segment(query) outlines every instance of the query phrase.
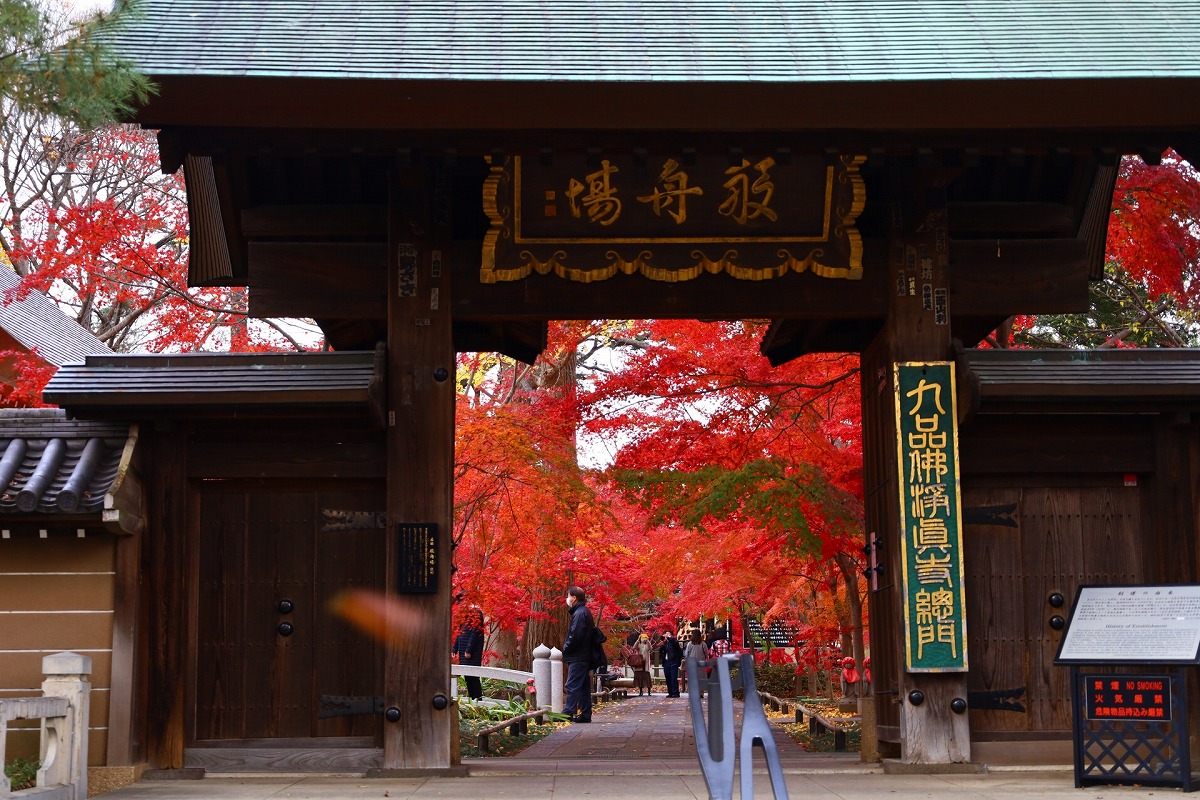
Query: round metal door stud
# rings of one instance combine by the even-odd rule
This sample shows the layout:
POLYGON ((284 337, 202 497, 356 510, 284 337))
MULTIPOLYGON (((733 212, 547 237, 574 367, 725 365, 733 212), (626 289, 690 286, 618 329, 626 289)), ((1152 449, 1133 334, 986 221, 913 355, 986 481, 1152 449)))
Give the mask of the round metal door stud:
POLYGON ((432 374, 436 382, 444 382, 448 378, 449 374, 447 370, 443 367, 437 367, 432 374))
POLYGON ((911 690, 908 695, 909 702, 914 706, 918 706, 922 705, 925 699, 923 692, 919 690, 911 690))
POLYGON ((400 720, 401 714, 400 710, 396 707, 388 707, 384 713, 385 719, 389 722, 394 723, 400 720))
POLYGON ((277 607, 280 614, 290 614, 294 609, 294 603, 289 599, 284 599, 279 602, 277 607))
POLYGON ((955 697, 950 703, 950 707, 953 712, 957 714, 962 714, 968 709, 967 702, 962 698, 955 697))
POLYGON ((1051 628, 1056 631, 1061 631, 1065 626, 1065 620, 1062 616, 1057 615, 1050 617, 1049 623, 1051 628))
POLYGON ((288 622, 279 623, 277 630, 280 635, 286 637, 291 635, 294 631, 294 626, 288 622))
POLYGON ((437 710, 444 710, 449 704, 447 697, 441 693, 437 693, 432 699, 432 705, 437 710))
POLYGON ((1049 605, 1055 608, 1061 608, 1065 601, 1064 596, 1058 592, 1054 592, 1049 595, 1048 600, 1049 605))

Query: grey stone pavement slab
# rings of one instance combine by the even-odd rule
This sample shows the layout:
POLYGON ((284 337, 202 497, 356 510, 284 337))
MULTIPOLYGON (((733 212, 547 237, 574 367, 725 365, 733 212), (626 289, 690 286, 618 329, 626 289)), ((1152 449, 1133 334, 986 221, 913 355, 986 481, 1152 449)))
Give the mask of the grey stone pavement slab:
MULTIPOLYGON (((146 781, 102 795, 109 800, 324 800, 368 798, 470 800, 638 800, 695 800, 709 797, 696 756, 686 698, 672 699, 660 695, 634 698, 597 708, 591 724, 566 725, 516 756, 464 760, 469 777, 364 778, 360 775, 210 775, 199 781, 146 781)), ((886 774, 881 764, 863 764, 856 753, 806 753, 779 728, 775 737, 790 798, 801 800, 919 800, 1010 800, 1016 798, 1073 798, 1077 800, 1165 796, 1182 792, 1170 787, 1107 786, 1075 788, 1072 769, 994 770, 980 774, 886 774)), ((773 798, 761 748, 755 748, 755 798, 773 798)))

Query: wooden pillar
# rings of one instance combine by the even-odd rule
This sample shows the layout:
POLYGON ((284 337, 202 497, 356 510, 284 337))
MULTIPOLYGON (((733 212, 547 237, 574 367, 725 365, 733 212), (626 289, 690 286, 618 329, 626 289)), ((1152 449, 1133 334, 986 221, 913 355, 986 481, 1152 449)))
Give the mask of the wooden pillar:
POLYGON ((143 552, 143 567, 146 577, 144 600, 147 604, 148 646, 147 664, 148 704, 147 759, 152 768, 168 770, 183 768, 184 762, 186 684, 189 620, 187 612, 193 559, 189 543, 188 488, 186 472, 187 443, 185 427, 176 424, 164 423, 153 431, 152 462, 155 466, 149 482, 148 510, 150 522, 143 552))
POLYGON ((138 657, 139 643, 139 599, 141 544, 147 534, 144 530, 132 535, 119 535, 114 538, 116 551, 114 593, 113 636, 109 700, 107 752, 105 762, 107 766, 131 765, 145 759, 142 737, 136 727, 138 720, 144 718, 144 708, 139 701, 138 675, 144 674, 145 660, 138 657))
POLYGON ((864 468, 867 497, 867 530, 876 534, 882 548, 880 586, 871 596, 873 661, 880 702, 899 703, 899 733, 902 760, 909 763, 958 763, 970 761, 969 715, 952 711, 951 701, 967 698, 967 673, 910 673, 906 671, 904 606, 899 497, 901 478, 897 469, 897 436, 893 389, 893 364, 906 361, 944 361, 952 358, 949 316, 948 236, 945 205, 945 177, 935 170, 919 171, 893 169, 889 212, 892 223, 888 259, 892 290, 888 316, 883 330, 863 355, 864 468), (913 691, 920 692, 920 705, 912 703, 913 691))
POLYGON ((445 770, 450 767, 450 729, 457 721, 452 704, 439 708, 439 697, 448 697, 450 674, 450 582, 454 436, 455 358, 451 334, 449 220, 444 218, 449 203, 438 202, 441 170, 411 164, 408 157, 402 157, 393 171, 389 212, 387 383, 387 509, 389 522, 386 574, 388 594, 410 613, 419 614, 422 624, 420 633, 402 632, 387 639, 384 671, 384 708, 399 710, 396 722, 385 719, 383 771, 445 770), (429 533, 436 550, 432 593, 411 591, 413 531, 418 542, 429 533))

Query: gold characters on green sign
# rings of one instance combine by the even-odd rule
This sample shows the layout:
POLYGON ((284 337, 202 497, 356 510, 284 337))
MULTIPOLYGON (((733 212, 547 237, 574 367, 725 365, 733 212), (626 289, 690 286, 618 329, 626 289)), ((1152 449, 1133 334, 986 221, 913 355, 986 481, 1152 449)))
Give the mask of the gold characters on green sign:
POLYGON ((913 636, 917 662, 925 658, 928 645, 946 646, 951 660, 958 659, 961 635, 958 608, 960 602, 956 589, 956 564, 953 485, 956 480, 952 439, 948 427, 952 420, 947 412, 942 383, 921 377, 908 391, 902 391, 903 463, 907 466, 905 478, 908 498, 905 522, 911 591, 913 636))

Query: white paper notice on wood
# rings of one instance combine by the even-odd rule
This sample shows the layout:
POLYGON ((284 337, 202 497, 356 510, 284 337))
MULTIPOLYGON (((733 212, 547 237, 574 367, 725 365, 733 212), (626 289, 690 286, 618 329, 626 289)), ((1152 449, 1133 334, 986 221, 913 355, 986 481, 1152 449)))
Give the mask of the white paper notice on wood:
POLYGON ((1200 664, 1200 585, 1136 585, 1132 586, 1084 586, 1079 588, 1071 616, 1059 648, 1055 664, 1200 664))

